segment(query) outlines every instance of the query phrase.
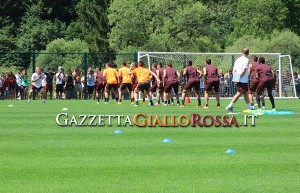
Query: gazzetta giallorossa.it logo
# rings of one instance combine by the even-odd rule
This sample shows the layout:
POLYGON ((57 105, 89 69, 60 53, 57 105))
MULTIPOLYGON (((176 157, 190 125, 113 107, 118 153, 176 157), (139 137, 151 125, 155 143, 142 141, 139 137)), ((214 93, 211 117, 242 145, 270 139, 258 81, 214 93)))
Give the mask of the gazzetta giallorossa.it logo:
POLYGON ((187 126, 196 127, 230 127, 251 126, 255 126, 255 119, 259 117, 256 115, 242 115, 237 117, 233 115, 214 115, 216 116, 208 115, 195 114, 179 115, 151 115, 140 113, 131 116, 129 115, 70 115, 66 113, 61 113, 56 116, 56 122, 58 126, 64 127, 68 126, 87 127, 94 127, 113 126, 124 127, 128 126, 145 127, 189 127, 187 126))

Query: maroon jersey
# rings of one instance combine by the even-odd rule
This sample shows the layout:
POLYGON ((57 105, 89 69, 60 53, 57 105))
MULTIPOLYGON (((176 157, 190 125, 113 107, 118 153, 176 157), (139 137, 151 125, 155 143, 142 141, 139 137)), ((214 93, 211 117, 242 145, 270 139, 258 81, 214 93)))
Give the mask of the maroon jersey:
POLYGON ((173 68, 168 68, 164 69, 166 70, 166 79, 165 81, 167 82, 176 83, 178 82, 178 78, 177 71, 173 68))
POLYGON ((206 71, 207 77, 208 82, 219 81, 219 79, 218 70, 216 66, 211 65, 207 65, 206 67, 206 71))
POLYGON ((103 84, 103 73, 100 71, 98 71, 96 77, 98 85, 99 84, 103 84))
MULTIPOLYGON (((153 76, 152 77, 152 84, 156 84, 157 82, 156 78, 153 76)), ((156 74, 157 70, 156 68, 154 69, 151 70, 151 71, 156 74)))
POLYGON ((187 66, 186 68, 186 72, 187 74, 189 79, 193 79, 200 80, 197 72, 197 68, 191 66, 187 66))
POLYGON ((252 76, 252 80, 255 80, 256 78, 256 69, 259 65, 259 63, 257 62, 253 62, 252 67, 252 71, 251 72, 252 76))
POLYGON ((9 76, 8 77, 9 85, 15 85, 16 83, 16 77, 13 75, 9 76))
POLYGON ((138 84, 138 80, 136 75, 133 75, 132 78, 132 84, 138 84))
POLYGON ((159 74, 158 77, 161 82, 163 79, 163 75, 165 68, 159 68, 158 70, 159 74))
POLYGON ((272 70, 271 66, 270 66, 266 64, 260 64, 256 69, 256 73, 257 73, 260 80, 264 81, 273 79, 272 70))

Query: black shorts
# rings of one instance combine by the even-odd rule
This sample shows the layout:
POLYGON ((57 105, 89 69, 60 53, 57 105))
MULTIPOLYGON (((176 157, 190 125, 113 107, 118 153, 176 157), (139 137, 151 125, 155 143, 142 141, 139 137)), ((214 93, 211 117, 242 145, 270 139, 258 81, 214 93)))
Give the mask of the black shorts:
POLYGON ((112 88, 115 92, 116 91, 118 90, 118 84, 107 84, 105 88, 105 91, 110 91, 112 88))
POLYGON ((248 83, 244 83, 238 82, 237 85, 237 91, 241 93, 244 93, 248 91, 248 83))
POLYGON ((16 84, 9 84, 9 88, 8 86, 9 90, 13 90, 16 89, 16 84))
POLYGON ((143 92, 145 91, 148 92, 150 88, 150 81, 148 81, 144 82, 138 83, 137 90, 143 92))
POLYGON ((95 88, 95 86, 87 86, 88 90, 88 94, 93 94, 93 92, 95 88))
POLYGON ((42 86, 38 88, 36 87, 32 84, 30 84, 30 90, 33 90, 34 92, 38 92, 42 89, 44 88, 42 86))
POLYGON ((60 93, 58 92, 62 93, 63 91, 63 84, 56 84, 56 93, 60 93))
POLYGON ((127 88, 129 91, 130 93, 132 90, 132 84, 130 83, 122 83, 120 88, 121 90, 125 90, 127 88))
POLYGON ((101 83, 97 83, 96 87, 96 91, 99 92, 103 91, 105 87, 106 86, 102 83, 104 82, 99 82, 101 83))

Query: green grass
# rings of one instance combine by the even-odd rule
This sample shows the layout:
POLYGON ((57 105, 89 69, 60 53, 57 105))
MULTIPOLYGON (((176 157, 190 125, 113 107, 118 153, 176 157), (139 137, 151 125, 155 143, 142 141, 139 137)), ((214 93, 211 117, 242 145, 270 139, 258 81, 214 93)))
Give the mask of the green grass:
MULTIPOLYGON (((259 116, 254 127, 179 127, 175 128, 153 127, 117 127, 115 121, 113 127, 60 127, 56 125, 55 119, 65 106, 69 115, 92 114, 119 114, 132 116, 137 113, 145 113, 149 115, 179 115, 197 113, 204 115, 226 115, 224 108, 229 102, 228 100, 221 101, 222 109, 215 109, 216 102, 212 99, 210 109, 196 109, 194 100, 183 109, 176 106, 166 107, 150 107, 146 105, 135 108, 124 101, 122 105, 117 106, 114 102, 107 105, 96 105, 94 101, 58 101, 52 100, 41 106, 40 101, 34 101, 29 105, 24 101, 0 101, 0 192, 131 192, 300 192, 300 105, 299 100, 276 100, 277 110, 291 110, 296 114, 287 116, 259 116), (227 148, 233 148, 238 152, 232 156, 224 153, 227 148), (173 138, 173 143, 162 143, 163 138, 173 138), (124 134, 120 135, 113 134, 116 129, 124 130, 124 134), (9 108, 10 103, 15 106, 9 108)), ((246 108, 243 101, 239 101, 235 106, 235 110, 240 111, 246 108)), ((242 114, 235 116, 240 123, 243 119, 242 114)))

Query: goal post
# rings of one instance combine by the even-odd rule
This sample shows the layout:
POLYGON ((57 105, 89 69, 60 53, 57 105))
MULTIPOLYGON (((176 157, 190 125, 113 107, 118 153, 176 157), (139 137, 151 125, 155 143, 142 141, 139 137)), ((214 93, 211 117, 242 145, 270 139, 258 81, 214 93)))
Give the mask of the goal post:
MULTIPOLYGON (((241 53, 203 53, 181 52, 138 52, 138 60, 144 62, 146 66, 150 69, 153 63, 161 63, 164 65, 169 62, 171 62, 174 68, 180 71, 184 68, 187 62, 191 60, 193 62, 193 66, 197 67, 201 70, 205 65, 205 60, 209 58, 212 62, 212 64, 217 66, 220 72, 221 69, 225 77, 225 79, 221 81, 220 89, 220 93, 222 98, 231 97, 236 93, 236 84, 232 82, 232 76, 231 72, 236 59, 241 56, 241 53)), ((291 55, 283 55, 280 53, 251 53, 248 57, 251 62, 251 58, 254 54, 259 57, 264 56, 267 64, 271 65, 277 75, 276 86, 273 91, 274 96, 280 98, 295 98, 296 96, 295 85, 291 60, 291 55)))

